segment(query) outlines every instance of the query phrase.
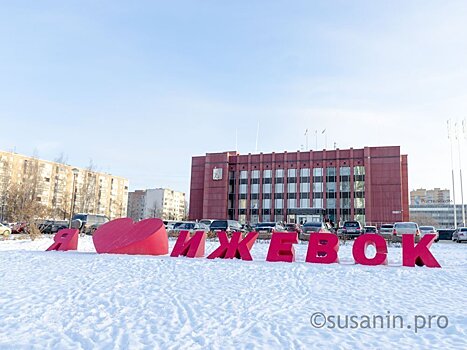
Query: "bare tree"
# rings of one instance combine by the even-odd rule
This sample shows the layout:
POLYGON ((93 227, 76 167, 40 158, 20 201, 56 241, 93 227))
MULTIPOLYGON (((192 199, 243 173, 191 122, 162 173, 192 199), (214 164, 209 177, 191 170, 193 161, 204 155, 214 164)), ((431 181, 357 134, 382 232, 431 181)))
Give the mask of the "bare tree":
POLYGON ((158 205, 157 201, 154 201, 152 206, 149 209, 149 217, 154 218, 166 219, 163 214, 163 208, 158 205))
POLYGON ((91 159, 88 167, 84 170, 82 182, 77 188, 77 196, 76 200, 79 211, 85 213, 95 212, 97 210, 95 200, 98 187, 97 182, 97 175, 95 172, 95 167, 91 159))
POLYGON ((414 222, 416 222, 421 226, 435 226, 435 227, 439 226, 439 222, 437 220, 430 216, 426 214, 422 213, 411 213, 410 216, 410 220, 414 222))

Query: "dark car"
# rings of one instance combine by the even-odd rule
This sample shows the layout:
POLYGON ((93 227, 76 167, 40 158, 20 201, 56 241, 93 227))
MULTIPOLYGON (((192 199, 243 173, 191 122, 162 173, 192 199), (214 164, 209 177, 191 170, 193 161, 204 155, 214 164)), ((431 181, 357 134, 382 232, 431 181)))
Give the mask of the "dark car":
POLYGON ((364 232, 367 233, 372 233, 377 234, 378 232, 377 227, 375 226, 364 226, 364 232))
POLYGON ((288 223, 284 225, 287 232, 297 232, 298 234, 302 233, 302 229, 299 224, 295 223, 288 223))
POLYGON ((306 222, 302 227, 302 231, 299 237, 302 240, 309 240, 309 238, 311 234, 321 232, 330 233, 331 231, 329 224, 325 222, 306 222))
POLYGON ((94 231, 102 225, 109 221, 109 219, 107 216, 98 214, 84 214, 75 214, 72 219, 72 228, 80 229, 80 233, 88 234, 92 235, 94 231))
POLYGON ((43 221, 36 223, 37 227, 41 233, 46 234, 51 234, 52 232, 52 227, 54 223, 54 221, 52 220, 43 220, 43 221))
POLYGON ((340 231, 341 235, 342 236, 346 238, 358 237, 359 236, 364 233, 364 230, 360 222, 356 221, 345 221, 340 231))
POLYGON ((238 231, 239 232, 244 232, 242 228, 242 226, 238 221, 230 220, 215 220, 211 223, 210 227, 210 231, 217 232, 217 231, 234 232, 238 231))
POLYGON ((63 229, 67 229, 69 226, 69 222, 65 220, 61 220, 57 221, 54 221, 54 222, 51 227, 51 231, 50 233, 54 234, 63 229))

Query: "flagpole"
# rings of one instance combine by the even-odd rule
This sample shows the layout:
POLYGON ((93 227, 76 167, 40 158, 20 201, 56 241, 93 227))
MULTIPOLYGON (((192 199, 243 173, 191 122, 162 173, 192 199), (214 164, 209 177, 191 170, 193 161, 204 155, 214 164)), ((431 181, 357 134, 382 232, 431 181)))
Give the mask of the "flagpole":
POLYGON ((454 171, 453 151, 452 139, 451 132, 450 120, 447 120, 448 132, 448 138, 450 142, 451 157, 452 177, 453 198, 454 214, 454 228, 457 229, 457 212, 456 208, 455 191, 454 171))
MULTIPOLYGON (((456 135, 458 146, 459 165, 460 171, 460 181, 461 199, 462 219, 462 226, 465 227, 466 225, 465 210, 463 192, 463 181, 462 172, 461 149, 460 138, 459 131, 460 131, 456 126, 456 135)), ((462 122, 462 134, 466 135, 465 134, 465 124, 463 120, 462 122)), ((456 125, 457 127, 457 122, 456 125)))

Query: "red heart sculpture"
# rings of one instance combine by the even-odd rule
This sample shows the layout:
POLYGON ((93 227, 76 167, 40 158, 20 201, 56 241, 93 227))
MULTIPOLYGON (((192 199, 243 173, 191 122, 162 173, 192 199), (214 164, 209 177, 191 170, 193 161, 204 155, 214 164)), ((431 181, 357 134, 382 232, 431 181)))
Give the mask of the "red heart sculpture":
POLYGON ((96 230, 93 235, 93 242, 97 252, 98 253, 128 254, 137 255, 161 255, 168 254, 168 237, 166 232, 164 223, 159 219, 154 218, 146 219, 136 223, 130 218, 119 218, 111 221, 103 225, 96 230))

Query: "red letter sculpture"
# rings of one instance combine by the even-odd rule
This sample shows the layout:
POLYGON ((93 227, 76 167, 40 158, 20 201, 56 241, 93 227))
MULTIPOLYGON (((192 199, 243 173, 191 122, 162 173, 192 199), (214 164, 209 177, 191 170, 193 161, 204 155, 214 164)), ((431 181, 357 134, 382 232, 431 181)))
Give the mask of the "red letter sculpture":
POLYGON ((196 231, 191 238, 188 230, 184 230, 179 233, 179 236, 174 247, 170 256, 173 257, 177 257, 181 255, 191 258, 199 257, 203 257, 205 253, 205 249, 206 233, 203 231, 196 231))
POLYGON ((75 229, 62 229, 55 234, 54 239, 54 243, 45 251, 50 251, 55 250, 60 251, 77 250, 79 230, 75 229))
POLYGON ((276 232, 272 234, 270 245, 267 256, 266 261, 275 262, 295 262, 295 251, 293 245, 298 243, 298 234, 295 232, 276 232))
POLYGON ((338 256, 339 244, 339 240, 336 234, 328 233, 314 233, 310 235, 310 236, 306 259, 306 262, 311 263, 317 263, 330 264, 339 262, 338 256))
POLYGON ((365 234, 358 237, 355 241, 352 250, 353 255, 354 259, 357 264, 374 266, 379 265, 387 265, 387 253, 388 253, 386 241, 383 237, 376 234, 365 234), (373 245, 376 249, 376 253, 375 257, 371 259, 367 258, 365 253, 367 248, 369 245, 373 245))
POLYGON ((219 258, 228 259, 238 258, 243 260, 247 260, 249 261, 253 260, 251 256, 250 251, 258 236, 258 232, 251 232, 242 240, 241 236, 241 232, 233 232, 231 240, 228 239, 226 232, 222 231, 218 233, 218 235, 220 246, 207 257, 209 259, 219 258))
POLYGON ((414 267, 416 263, 417 267, 418 266, 437 267, 441 267, 437 260, 434 257, 429 250, 429 249, 436 238, 436 234, 426 234, 415 247, 414 244, 414 235, 410 234, 402 234, 402 250, 403 266, 407 266, 414 267))
POLYGON ((168 239, 164 224, 161 219, 151 218, 135 223, 129 218, 121 218, 109 222, 103 225, 96 230, 93 235, 93 241, 97 252, 99 253, 153 255, 163 255, 168 254, 168 239))

